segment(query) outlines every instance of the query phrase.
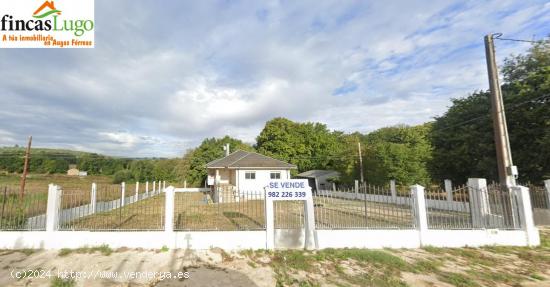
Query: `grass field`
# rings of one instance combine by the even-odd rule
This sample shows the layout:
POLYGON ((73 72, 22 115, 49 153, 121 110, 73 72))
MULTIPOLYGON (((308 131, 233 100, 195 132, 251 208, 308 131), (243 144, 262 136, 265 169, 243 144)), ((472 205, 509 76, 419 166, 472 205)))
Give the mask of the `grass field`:
MULTIPOLYGON (((68 188, 81 188, 87 186, 91 187, 92 182, 99 184, 112 184, 112 178, 105 176, 91 176, 81 177, 62 175, 53 175, 31 174, 27 176, 26 183, 26 192, 32 193, 39 192, 47 192, 49 183, 53 183, 68 188)), ((20 175, 0 175, 0 187, 4 187, 7 186, 14 190, 18 191, 19 189, 21 179, 20 175)))
MULTIPOLYGON (((176 231, 207 230, 223 230, 227 231, 244 230, 265 230, 265 220, 264 201, 257 195, 252 195, 247 198, 241 197, 239 201, 220 203, 213 203, 209 194, 200 192, 175 193, 175 203, 174 226, 176 231)), ((370 202, 366 202, 368 212, 365 218, 365 202, 352 200, 319 198, 315 197, 315 210, 316 226, 320 229, 377 228, 381 229, 388 228, 414 228, 410 206, 370 202)), ((94 230, 156 230, 163 227, 162 223, 164 216, 164 195, 157 196, 127 205, 121 208, 84 217, 65 225, 63 229, 94 230)), ((284 229, 299 228, 303 227, 304 219, 304 212, 303 203, 295 201, 275 202, 274 210, 275 214, 275 227, 284 229)))
MULTIPOLYGON (((79 177, 63 175, 51 175, 31 174, 27 177, 24 196, 20 196, 20 175, 8 175, 2 174, 0 177, 0 229, 9 230, 17 230, 29 228, 25 226, 27 219, 46 213, 48 193, 48 184, 53 183, 61 187, 63 191, 61 203, 61 208, 66 209, 89 204, 91 200, 91 191, 92 183, 97 183, 97 201, 99 202, 120 199, 122 195, 121 185, 112 184, 112 178, 105 176, 95 176, 79 177)), ((136 188, 136 183, 126 184, 125 196, 134 195, 136 188)), ((141 182, 138 193, 142 194, 145 193, 146 185, 141 182)), ((40 229, 45 224, 42 220, 36 228, 40 229)), ((133 213, 133 207, 124 212, 133 213)), ((150 183, 149 190, 152 190, 154 184, 150 183)), ((142 206, 137 206, 134 208, 142 208, 142 206)), ((134 228, 132 224, 129 229, 134 228)), ((122 215, 119 215, 119 222, 122 215)), ((119 226, 120 222, 115 226, 119 226)))
POLYGON ((164 230, 164 195, 160 194, 125 206, 121 208, 114 209, 107 212, 103 212, 77 219, 60 226, 61 230, 164 230))

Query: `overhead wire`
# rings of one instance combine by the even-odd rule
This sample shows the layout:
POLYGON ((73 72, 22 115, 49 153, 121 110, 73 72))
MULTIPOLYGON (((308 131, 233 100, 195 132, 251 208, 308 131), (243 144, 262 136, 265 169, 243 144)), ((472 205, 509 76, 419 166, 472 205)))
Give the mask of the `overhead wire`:
POLYGON ((503 33, 494 33, 493 36, 497 36, 492 38, 494 39, 506 41, 525 42, 528 43, 540 43, 544 40, 530 40, 520 39, 506 38, 502 38, 503 33))

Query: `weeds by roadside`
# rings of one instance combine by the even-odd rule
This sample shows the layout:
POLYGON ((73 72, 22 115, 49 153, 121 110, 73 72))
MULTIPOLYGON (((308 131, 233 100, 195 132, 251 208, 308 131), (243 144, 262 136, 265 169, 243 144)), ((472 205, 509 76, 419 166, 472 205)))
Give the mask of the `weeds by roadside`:
POLYGON ((69 279, 65 278, 55 277, 52 281, 50 286, 53 287, 72 287, 76 286, 76 281, 73 279, 69 279))
POLYGON ((409 286, 404 278, 430 278, 432 286, 436 286, 442 282, 455 286, 466 287, 489 286, 519 286, 524 282, 540 282, 550 280, 548 270, 550 270, 550 230, 541 230, 541 246, 536 248, 520 247, 489 246, 480 248, 439 248, 430 246, 422 248, 423 252, 416 250, 378 250, 356 249, 328 249, 316 251, 307 251, 289 250, 272 252, 263 250, 258 251, 244 250, 238 254, 248 259, 247 264, 253 268, 267 266, 273 269, 278 286, 317 286, 327 284, 338 286, 380 286, 384 287, 409 286))
POLYGON ((100 245, 102 246, 90 247, 82 247, 75 249, 64 248, 59 251, 58 256, 62 257, 65 256, 69 255, 73 253, 82 254, 88 254, 98 252, 100 252, 102 255, 107 256, 111 255, 114 251, 107 245, 100 245))

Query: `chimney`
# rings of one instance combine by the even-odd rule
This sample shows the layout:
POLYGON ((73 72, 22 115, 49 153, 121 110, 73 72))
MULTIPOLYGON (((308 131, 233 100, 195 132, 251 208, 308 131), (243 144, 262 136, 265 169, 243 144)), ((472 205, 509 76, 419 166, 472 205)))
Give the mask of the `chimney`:
POLYGON ((224 145, 225 155, 226 156, 228 156, 230 153, 230 144, 228 143, 224 145))

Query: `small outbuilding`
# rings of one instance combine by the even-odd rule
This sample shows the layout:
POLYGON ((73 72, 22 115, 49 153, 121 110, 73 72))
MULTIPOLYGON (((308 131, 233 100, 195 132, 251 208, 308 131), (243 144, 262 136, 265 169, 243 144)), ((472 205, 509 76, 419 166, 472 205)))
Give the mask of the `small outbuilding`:
POLYGON ((80 176, 82 177, 87 176, 87 172, 85 171, 80 171, 77 167, 76 165, 70 165, 68 170, 67 173, 68 176, 80 176))
POLYGON ((76 165, 70 165, 68 170, 67 173, 68 176, 78 176, 80 171, 76 168, 76 165))
POLYGON ((308 179, 309 184, 312 188, 312 191, 325 190, 329 190, 333 188, 332 185, 334 184, 329 180, 337 178, 341 175, 339 172, 332 170, 311 170, 301 173, 295 177, 300 178, 308 179))

